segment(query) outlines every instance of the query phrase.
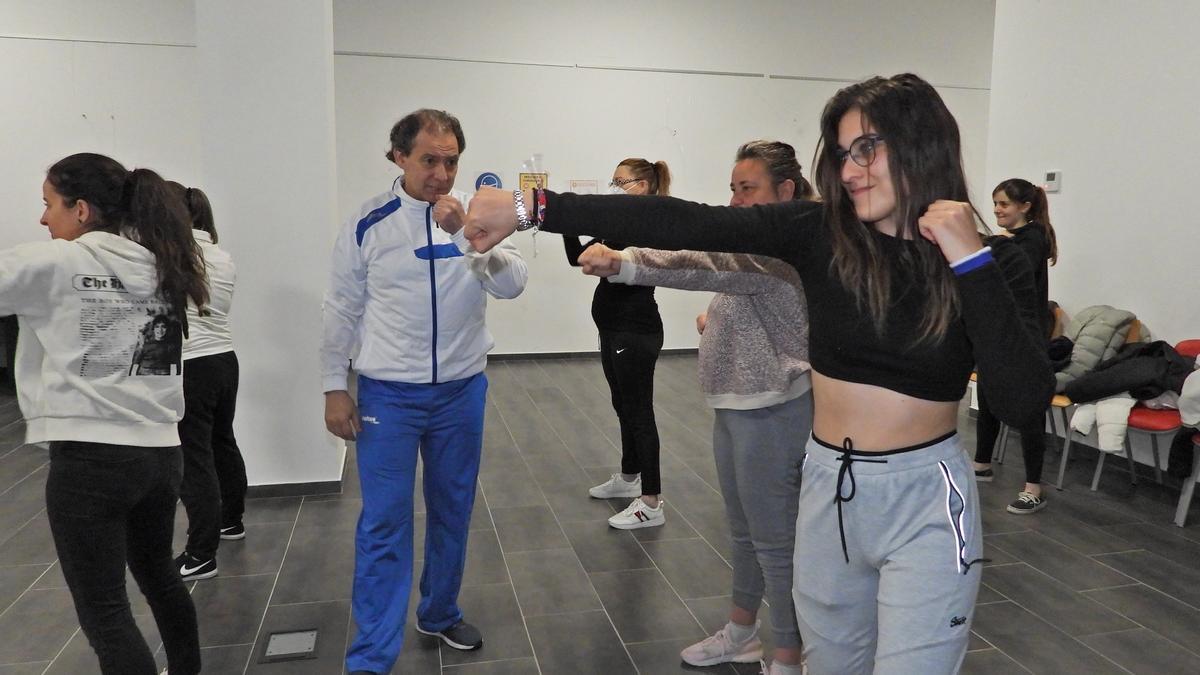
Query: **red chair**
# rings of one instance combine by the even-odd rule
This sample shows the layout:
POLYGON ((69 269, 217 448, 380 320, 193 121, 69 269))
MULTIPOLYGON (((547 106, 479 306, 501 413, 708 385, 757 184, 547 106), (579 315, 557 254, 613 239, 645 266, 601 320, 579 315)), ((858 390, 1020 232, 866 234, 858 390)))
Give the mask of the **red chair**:
POLYGON ((1177 526, 1183 527, 1191 504, 1197 480, 1200 479, 1200 431, 1192 437, 1193 447, 1193 453, 1192 470, 1189 477, 1185 481, 1178 504, 1174 521, 1177 526))
MULTIPOLYGON (((1132 457, 1132 448, 1128 432, 1138 431, 1150 434, 1156 480, 1162 483, 1162 471, 1166 462, 1162 455, 1158 440, 1160 436, 1173 436, 1181 427, 1180 413, 1176 410, 1163 409, 1159 410, 1150 409, 1138 404, 1130 411, 1125 442, 1125 451, 1130 462, 1131 482, 1136 484, 1136 474, 1132 457)), ((1185 356, 1195 357, 1200 354, 1200 339, 1183 340, 1175 345, 1176 351, 1185 356)), ((1096 491, 1106 454, 1101 452, 1090 489, 1096 491)))

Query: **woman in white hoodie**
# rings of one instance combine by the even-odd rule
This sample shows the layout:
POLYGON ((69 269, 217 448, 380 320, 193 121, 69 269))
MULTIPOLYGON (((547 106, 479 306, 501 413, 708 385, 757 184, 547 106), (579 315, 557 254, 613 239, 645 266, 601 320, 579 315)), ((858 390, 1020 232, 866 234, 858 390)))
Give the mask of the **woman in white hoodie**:
POLYGON ((204 264, 183 205, 156 173, 147 169, 128 171, 113 159, 97 154, 74 154, 50 167, 42 188, 46 208, 41 220, 53 239, 0 251, 0 314, 17 314, 21 326, 15 368, 20 408, 26 420, 28 443, 50 443, 50 469, 46 486, 47 513, 62 572, 72 594, 82 630, 98 656, 103 674, 148 675, 158 672, 152 653, 133 619, 125 586, 127 564, 150 606, 163 641, 171 675, 189 675, 201 671, 195 608, 173 562, 171 544, 182 462, 176 425, 183 412, 182 377, 174 363, 149 363, 157 358, 176 360, 186 328, 185 307, 189 298, 201 307, 208 303, 204 264), (130 368, 146 329, 158 323, 176 343, 172 349, 141 351, 139 368, 130 368))

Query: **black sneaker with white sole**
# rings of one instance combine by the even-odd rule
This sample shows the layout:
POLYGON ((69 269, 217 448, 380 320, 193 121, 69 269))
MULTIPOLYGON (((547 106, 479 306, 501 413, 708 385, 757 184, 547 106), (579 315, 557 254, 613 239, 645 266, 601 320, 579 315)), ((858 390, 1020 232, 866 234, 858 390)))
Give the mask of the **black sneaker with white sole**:
POLYGON ((1046 506, 1046 499, 1028 492, 1021 491, 1017 499, 1007 506, 1007 512, 1020 515, 1035 513, 1046 506))
POLYGON ((240 540, 245 538, 246 534, 243 524, 239 522, 235 524, 221 527, 219 537, 223 540, 240 540))
POLYGON ((417 625, 416 630, 423 634, 440 638, 447 645, 458 650, 469 651, 479 649, 482 645, 483 641, 480 631, 470 624, 461 621, 442 631, 432 631, 426 630, 417 625))
POLYGON ((188 581, 208 579, 216 576, 218 572, 215 558, 205 559, 198 558, 185 551, 174 560, 183 581, 188 581))
POLYGON ((994 478, 994 472, 991 468, 983 470, 974 470, 975 478, 977 482, 993 482, 994 478))

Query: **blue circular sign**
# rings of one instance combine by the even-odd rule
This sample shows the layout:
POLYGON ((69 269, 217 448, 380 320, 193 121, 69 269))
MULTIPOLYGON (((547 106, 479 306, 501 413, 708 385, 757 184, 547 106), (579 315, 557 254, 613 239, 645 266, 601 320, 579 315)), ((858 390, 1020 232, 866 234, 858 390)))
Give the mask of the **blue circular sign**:
POLYGON ((475 185, 476 190, 482 187, 502 188, 502 182, 500 178, 496 173, 490 172, 483 172, 476 178, 475 185))

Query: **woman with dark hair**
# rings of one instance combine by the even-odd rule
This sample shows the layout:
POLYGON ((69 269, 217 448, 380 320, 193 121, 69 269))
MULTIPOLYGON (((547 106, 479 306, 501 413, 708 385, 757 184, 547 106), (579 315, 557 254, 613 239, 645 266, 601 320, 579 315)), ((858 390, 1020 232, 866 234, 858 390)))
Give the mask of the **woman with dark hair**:
POLYGON ((209 200, 202 190, 171 182, 171 186, 187 207, 194 237, 203 251, 209 285, 210 300, 203 313, 191 302, 187 308, 190 336, 183 344, 185 414, 178 425, 185 464, 180 496, 188 516, 188 534, 185 549, 175 560, 184 581, 210 578, 217 575, 216 554, 220 540, 238 540, 246 537, 242 521, 247 483, 244 461, 235 437, 233 427, 239 376, 239 364, 234 350, 229 319, 237 271, 230 255, 217 245, 218 237, 209 200))
MULTIPOLYGON (((591 314, 598 330, 602 368, 610 390, 612 404, 618 418, 621 435, 621 470, 606 481, 589 489, 589 496, 600 499, 633 498, 628 507, 608 519, 609 526, 620 529, 634 529, 664 525, 665 512, 660 502, 661 484, 659 464, 660 444, 653 407, 654 370, 664 339, 662 323, 652 286, 630 286, 612 283, 601 278, 592 297, 591 314)), ((641 158, 628 158, 618 163, 609 186, 614 193, 633 195, 669 195, 670 173, 665 161, 651 162, 641 158)), ((615 250, 623 249, 625 245, 597 238, 583 244, 577 236, 565 236, 564 245, 569 264, 577 266, 580 255, 594 245, 604 245, 615 250)))
MULTIPOLYGON (((692 666, 710 666, 725 662, 754 663, 763 659, 763 643, 759 638, 758 610, 766 596, 770 611, 774 650, 770 665, 763 665, 764 675, 801 675, 801 641, 792 602, 793 553, 804 446, 812 427, 812 400, 808 358, 808 322, 803 288, 794 267, 778 259, 755 255, 627 248, 619 252, 595 244, 579 259, 592 269, 607 257, 619 271, 609 281, 716 293, 706 312, 696 319, 701 336, 698 358, 700 384, 714 412, 712 447, 732 541, 732 591, 729 621, 713 635, 681 650, 681 659, 692 666)), ((759 140, 743 144, 737 151, 730 181, 730 206, 747 207, 796 199, 811 200, 815 195, 789 143, 759 140)))
POLYGON ((608 237, 645 246, 751 253, 778 257, 794 265, 808 299, 815 417, 803 473, 795 549, 793 594, 809 673, 956 673, 965 654, 981 570, 982 546, 977 487, 956 432, 957 410, 974 365, 1000 419, 1020 429, 1041 418, 1055 385, 1044 350, 1035 349, 1037 317, 1021 315, 1013 294, 1032 292, 1032 275, 1024 255, 1006 242, 985 249, 967 193, 957 123, 933 87, 913 74, 878 77, 839 90, 823 110, 815 176, 823 204, 793 201, 745 208, 712 207, 669 199, 572 195, 538 191, 526 196, 539 208, 522 218, 512 193, 482 190, 471 203, 466 235, 483 251, 519 228, 608 237))
MULTIPOLYGON (((1049 306, 1048 281, 1048 266, 1056 264, 1058 256, 1056 236, 1050 221, 1047 198, 1043 189, 1023 179, 1013 178, 1000 182, 993 191, 992 197, 997 224, 1026 255, 1032 267, 1036 291, 1032 305, 1027 309, 1041 319, 1038 345, 1043 351, 1053 329, 1053 313, 1049 306)), ((1007 508, 1008 512, 1020 515, 1033 513, 1045 507, 1046 501, 1041 488, 1041 477, 1046 446, 1044 421, 1040 420, 1035 426, 1019 430, 1025 467, 1026 481, 1024 488, 1007 508)), ((980 392, 978 399, 977 442, 974 463, 976 481, 991 482, 995 476, 991 465, 993 449, 1000 430, 1000 424, 987 397, 980 392)))
POLYGON ((148 602, 163 641, 171 675, 190 675, 201 671, 195 608, 172 560, 171 544, 182 462, 176 425, 184 411, 181 374, 150 368, 130 372, 129 364, 144 327, 179 351, 182 331, 170 331, 171 322, 180 323, 189 300, 202 307, 209 301, 202 256, 191 235, 184 207, 157 174, 145 168, 128 171, 113 159, 97 154, 76 154, 59 161, 49 169, 43 187, 45 211, 41 219, 53 240, 18 246, 0 254, 0 314, 17 314, 22 326, 16 366, 21 410, 26 420, 28 443, 50 442, 50 467, 46 485, 47 513, 62 573, 73 597, 80 624, 106 675, 148 675, 158 672, 154 658, 132 615, 124 581, 127 564, 148 602))

